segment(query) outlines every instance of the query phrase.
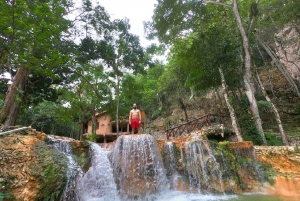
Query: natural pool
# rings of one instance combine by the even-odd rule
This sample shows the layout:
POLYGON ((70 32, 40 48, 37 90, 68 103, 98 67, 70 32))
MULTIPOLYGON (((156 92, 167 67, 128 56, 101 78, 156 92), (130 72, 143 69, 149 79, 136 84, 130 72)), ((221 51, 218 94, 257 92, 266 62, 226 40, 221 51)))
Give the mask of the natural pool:
POLYGON ((163 195, 157 197, 156 201, 293 201, 300 200, 300 198, 288 197, 280 197, 276 195, 272 195, 260 193, 248 193, 241 195, 204 195, 196 194, 186 193, 175 191, 170 191, 170 192, 163 195))
MULTIPOLYGON (((177 191, 170 191, 164 193, 160 195, 154 195, 150 198, 146 199, 138 199, 134 201, 295 201, 300 200, 300 198, 290 197, 281 197, 276 195, 272 195, 261 193, 248 193, 241 195, 206 195, 190 193, 177 191)), ((89 201, 127 201, 123 199, 114 199, 110 200, 106 198, 92 198, 94 199, 89 199, 89 201)))

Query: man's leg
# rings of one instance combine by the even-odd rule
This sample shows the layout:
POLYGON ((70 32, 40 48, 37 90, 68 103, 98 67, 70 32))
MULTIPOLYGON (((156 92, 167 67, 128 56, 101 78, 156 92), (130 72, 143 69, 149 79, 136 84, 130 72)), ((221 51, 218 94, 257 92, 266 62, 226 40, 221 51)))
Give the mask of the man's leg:
POLYGON ((132 132, 130 133, 134 134, 135 127, 134 122, 135 121, 131 120, 131 124, 132 132))

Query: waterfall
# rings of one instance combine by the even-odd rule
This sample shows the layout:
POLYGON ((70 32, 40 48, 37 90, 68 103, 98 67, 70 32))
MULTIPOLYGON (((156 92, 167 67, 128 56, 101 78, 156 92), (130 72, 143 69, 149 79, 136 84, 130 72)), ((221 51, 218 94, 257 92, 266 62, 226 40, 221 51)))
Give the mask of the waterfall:
POLYGON ((166 170, 166 174, 169 180, 170 186, 171 189, 175 189, 176 190, 178 186, 179 178, 182 179, 180 174, 178 173, 176 165, 176 154, 180 154, 179 149, 177 152, 176 150, 173 142, 166 142, 165 144, 164 142, 163 155, 164 166, 166 170))
POLYGON ((59 151, 65 155, 68 159, 67 183, 62 195, 60 201, 130 201, 134 200, 141 201, 153 201, 176 200, 193 200, 226 200, 228 197, 225 192, 231 193, 235 191, 234 180, 237 176, 243 184, 243 177, 257 177, 262 180, 259 163, 257 162, 253 148, 245 146, 239 147, 238 143, 234 148, 236 156, 231 157, 226 156, 230 162, 237 160, 239 165, 237 173, 232 172, 229 168, 225 157, 219 148, 208 141, 203 141, 194 136, 192 140, 184 143, 184 148, 178 149, 174 142, 165 142, 163 145, 163 162, 156 140, 150 135, 145 134, 141 135, 123 135, 118 138, 113 149, 106 149, 94 143, 90 143, 90 147, 89 151, 91 162, 89 169, 84 172, 73 157, 71 147, 69 141, 63 140, 48 136, 47 141, 59 151))
POLYGON ((112 158, 112 164, 116 183, 119 190, 120 196, 124 199, 133 199, 152 200, 154 196, 165 190, 169 189, 165 171, 160 153, 157 144, 156 140, 150 135, 144 134, 142 135, 132 135, 120 136, 117 140, 114 150, 112 158))
POLYGON ((174 147, 172 142, 166 142, 164 145, 164 160, 165 168, 167 171, 167 175, 169 176, 173 175, 176 171, 176 165, 175 152, 174 147))
POLYGON ((113 170, 107 156, 107 152, 102 149, 98 144, 92 143, 90 146, 91 162, 91 166, 88 171, 80 176, 77 180, 76 191, 80 200, 81 201, 89 201, 93 200, 102 201, 112 201, 119 200, 117 189, 113 176, 113 170))
POLYGON ((186 168, 188 173, 191 186, 195 186, 201 192, 211 193, 214 192, 224 193, 222 177, 222 173, 220 170, 219 164, 216 160, 208 141, 201 141, 198 140, 194 141, 190 141, 185 143, 186 168))
POLYGON ((68 161, 67 180, 67 182, 64 190, 60 200, 62 201, 77 200, 77 197, 75 191, 74 192, 75 187, 75 183, 76 175, 82 171, 80 167, 72 155, 72 149, 68 141, 57 139, 52 136, 48 135, 46 140, 48 144, 49 144, 55 147, 58 151, 62 153, 67 157, 68 161))
POLYGON ((223 151, 218 150, 220 151, 218 151, 221 157, 222 162, 223 166, 223 167, 225 170, 224 172, 226 173, 222 175, 223 177, 223 182, 225 183, 227 181, 229 187, 228 192, 230 193, 234 193, 233 185, 231 181, 231 175, 228 165, 228 163, 222 152, 223 151))
POLYGON ((244 146, 240 143, 235 146, 233 146, 233 148, 237 158, 237 162, 238 166, 242 169, 247 170, 248 174, 247 173, 248 177, 254 178, 259 181, 263 186, 264 184, 264 175, 262 169, 261 171, 261 166, 257 160, 255 150, 251 142, 250 146, 246 141, 245 143, 244 141, 244 146), (240 146, 238 145, 241 144, 240 146))
POLYGON ((107 156, 107 152, 102 149, 98 144, 91 143, 90 147, 91 165, 88 171, 84 173, 74 158, 72 154, 72 150, 70 145, 68 141, 57 139, 49 135, 47 140, 49 144, 53 145, 57 150, 65 155, 68 159, 67 183, 63 193, 60 200, 63 201, 89 201, 93 200, 102 201, 114 201, 119 200, 116 185, 113 178, 113 171, 110 163, 107 156))

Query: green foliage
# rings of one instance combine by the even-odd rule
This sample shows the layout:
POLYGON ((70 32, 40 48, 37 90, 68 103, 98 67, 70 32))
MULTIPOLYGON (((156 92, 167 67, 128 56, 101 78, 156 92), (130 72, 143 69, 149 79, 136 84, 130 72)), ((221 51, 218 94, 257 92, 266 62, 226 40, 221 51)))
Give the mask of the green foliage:
POLYGON ((242 136, 245 141, 251 141, 256 145, 260 145, 262 144, 262 140, 261 137, 258 132, 255 126, 254 120, 250 114, 244 114, 241 116, 239 116, 238 121, 240 126, 242 130, 242 136))
POLYGON ((4 181, 2 177, 0 184, 1 188, 0 193, 0 201, 2 201, 6 198, 13 198, 13 196, 10 192, 9 194, 9 186, 7 186, 7 182, 4 178, 4 181))
POLYGON ((85 139, 88 141, 93 142, 97 142, 97 135, 94 133, 87 135, 85 139))
POLYGON ((0 100, 0 109, 3 107, 4 101, 2 100, 0 100))
POLYGON ((248 100, 246 96, 244 96, 239 100, 235 100, 237 107, 236 111, 237 111, 238 122, 242 132, 241 131, 244 141, 251 141, 256 145, 261 145, 262 143, 261 135, 258 132, 255 126, 254 118, 252 116, 249 110, 249 104, 248 100))
POLYGON ((264 179, 264 180, 270 184, 270 185, 274 185, 276 179, 277 171, 274 169, 273 168, 271 164, 265 163, 260 163, 260 165, 261 169, 264 174, 263 173, 264 179))
POLYGON ((217 144, 220 148, 220 149, 224 150, 228 150, 229 141, 225 141, 221 142, 217 144))
POLYGON ((268 102, 263 100, 259 100, 258 102, 257 100, 258 108, 261 110, 259 111, 269 112, 271 109, 271 104, 268 102))
POLYGON ((237 164, 245 168, 246 168, 250 165, 248 159, 244 157, 240 156, 238 156, 236 157, 237 161, 237 164))
POLYGON ((259 3, 258 6, 259 12, 258 19, 256 22, 256 26, 260 30, 260 34, 264 40, 269 42, 273 42, 276 37, 272 37, 281 30, 288 24, 293 27, 297 29, 299 28, 300 17, 299 13, 300 9, 298 5, 300 5, 300 1, 298 0, 291 1, 281 0, 273 0, 269 1, 265 0, 259 3))
POLYGON ((85 148, 85 151, 79 150, 74 150, 74 156, 76 160, 82 169, 86 170, 86 169, 90 167, 91 158, 89 156, 88 152, 90 144, 86 141, 82 141, 81 143, 83 143, 82 146, 83 147, 85 148))
POLYGON ((4 201, 5 198, 13 198, 12 194, 8 193, 4 193, 0 192, 0 201, 4 201))
POLYGON ((283 144, 282 140, 277 138, 276 136, 269 132, 265 132, 265 136, 267 141, 267 145, 270 146, 283 146, 283 144))
POLYGON ((73 124, 72 119, 63 119, 61 115, 61 113, 64 109, 64 107, 59 104, 53 102, 47 101, 45 101, 40 103, 36 106, 32 107, 25 111, 24 112, 21 116, 18 121, 19 124, 28 126, 29 125, 30 125, 40 131, 44 132, 48 134, 53 134, 63 136, 67 136, 69 137, 71 132, 75 132, 73 131, 74 127, 73 124))
POLYGON ((159 88, 161 84, 159 80, 160 77, 163 73, 165 69, 163 65, 156 63, 152 67, 148 68, 144 74, 136 74, 138 75, 126 74, 124 75, 122 81, 122 85, 120 97, 120 116, 128 116, 128 115, 133 103, 137 103, 139 109, 145 110, 147 118, 153 119, 154 118, 161 114, 162 109, 161 96, 159 88))

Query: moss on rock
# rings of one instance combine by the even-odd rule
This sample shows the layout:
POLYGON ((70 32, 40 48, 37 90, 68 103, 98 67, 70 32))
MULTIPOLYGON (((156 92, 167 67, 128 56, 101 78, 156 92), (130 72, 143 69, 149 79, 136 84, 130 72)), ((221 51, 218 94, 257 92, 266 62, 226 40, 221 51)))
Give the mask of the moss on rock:
POLYGON ((64 189, 67 179, 67 158, 63 154, 59 153, 56 149, 49 146, 43 141, 41 141, 35 145, 34 151, 38 157, 39 163, 31 166, 31 170, 34 175, 37 176, 40 182, 40 189, 38 193, 35 198, 35 200, 59 200, 60 196, 64 189))

